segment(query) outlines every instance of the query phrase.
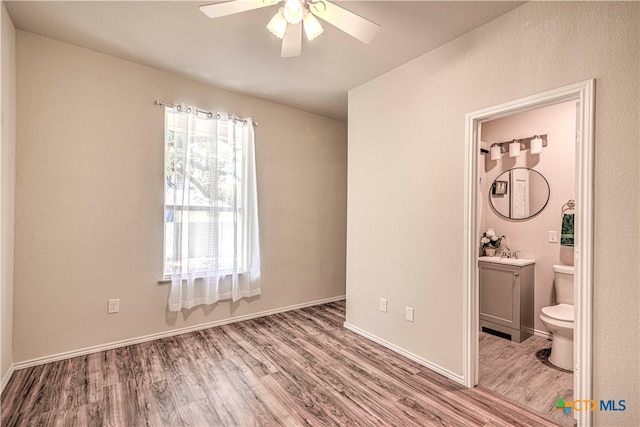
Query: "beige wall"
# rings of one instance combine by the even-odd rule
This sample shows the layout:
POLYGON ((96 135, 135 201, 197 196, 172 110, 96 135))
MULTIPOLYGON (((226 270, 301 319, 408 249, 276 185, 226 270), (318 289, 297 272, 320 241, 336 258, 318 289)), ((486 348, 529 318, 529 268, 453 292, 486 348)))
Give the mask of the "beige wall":
POLYGON ((14 357, 16 363, 36 358, 195 325, 345 295, 346 178, 346 124, 248 96, 223 91, 164 72, 18 30, 17 39, 17 156, 14 357), (205 110, 232 112, 242 117, 251 116, 259 123, 256 133, 260 223, 262 246, 262 296, 234 303, 227 302, 174 314, 167 311, 168 286, 157 282, 162 277, 163 207, 163 108, 153 105, 154 99, 189 103, 205 110), (120 313, 107 315, 107 299, 120 298, 120 313))
POLYGON ((580 398, 627 400, 626 412, 595 412, 596 425, 636 425, 640 415, 640 336, 638 331, 640 291, 639 252, 640 180, 639 126, 640 108, 640 3, 530 2, 509 13, 350 92, 349 99, 349 145, 347 271, 347 322, 400 348, 461 376, 463 353, 463 229, 465 113, 592 78, 596 79, 595 167, 594 354, 594 395, 580 398), (415 307, 415 323, 404 321, 404 306, 415 307), (378 311, 379 297, 389 298, 389 313, 378 311))
POLYGON ((1 67, 0 71, 1 89, 1 119, 0 130, 1 134, 0 169, 1 182, 0 189, 0 326, 1 333, 0 352, 0 380, 4 386, 12 365, 13 298, 14 246, 15 171, 15 78, 15 29, 3 3, 0 10, 1 18, 0 28, 1 32, 1 67))
POLYGON ((532 136, 536 134, 547 134, 548 144, 540 155, 532 155, 528 149, 521 151, 520 157, 510 158, 506 153, 498 161, 492 161, 489 155, 484 156, 481 172, 481 193, 478 200, 483 204, 480 226, 481 232, 492 226, 499 235, 506 235, 506 243, 512 251, 518 251, 518 257, 535 259, 535 279, 534 330, 547 332, 546 328, 539 318, 542 307, 556 304, 553 283, 553 274, 553 264, 574 265, 574 248, 548 242, 548 231, 557 231, 560 236, 562 207, 570 199, 575 199, 575 153, 576 101, 533 110, 481 124, 482 141, 488 144, 532 136), (503 172, 514 167, 529 167, 539 172, 547 179, 550 189, 549 201, 544 210, 534 217, 526 220, 516 221, 506 219, 496 214, 489 204, 490 191, 493 181, 503 172))

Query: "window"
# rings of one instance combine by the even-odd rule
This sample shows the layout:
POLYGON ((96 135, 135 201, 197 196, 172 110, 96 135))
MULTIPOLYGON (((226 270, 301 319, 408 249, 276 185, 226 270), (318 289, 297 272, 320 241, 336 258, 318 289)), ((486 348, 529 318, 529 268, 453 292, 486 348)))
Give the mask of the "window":
MULTIPOLYGON (((220 299, 247 296, 241 288, 242 282, 256 282, 259 277, 259 247, 253 129, 250 119, 241 121, 204 115, 193 109, 194 113, 180 111, 176 108, 165 108, 165 220, 164 275, 172 278, 172 286, 181 288, 183 282, 192 285, 198 281, 204 286, 215 286, 213 290, 207 288, 207 302, 199 302, 190 306, 202 303, 213 303, 220 299), (229 282, 225 289, 225 280, 229 282)), ((184 308, 189 305, 181 302, 180 307, 184 308)), ((171 293, 181 291, 173 288, 171 293)))

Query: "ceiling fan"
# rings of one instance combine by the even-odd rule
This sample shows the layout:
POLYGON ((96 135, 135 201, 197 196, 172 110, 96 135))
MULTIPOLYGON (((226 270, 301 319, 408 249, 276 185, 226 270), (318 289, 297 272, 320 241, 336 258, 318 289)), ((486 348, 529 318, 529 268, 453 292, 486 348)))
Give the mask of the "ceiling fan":
POLYGON ((281 57, 293 57, 301 54, 303 28, 308 40, 312 40, 322 33, 323 29, 316 17, 320 18, 366 44, 370 43, 382 27, 326 0, 233 0, 209 5, 200 6, 200 10, 210 18, 216 18, 274 5, 283 2, 283 5, 268 23, 267 27, 274 35, 282 40, 281 57))

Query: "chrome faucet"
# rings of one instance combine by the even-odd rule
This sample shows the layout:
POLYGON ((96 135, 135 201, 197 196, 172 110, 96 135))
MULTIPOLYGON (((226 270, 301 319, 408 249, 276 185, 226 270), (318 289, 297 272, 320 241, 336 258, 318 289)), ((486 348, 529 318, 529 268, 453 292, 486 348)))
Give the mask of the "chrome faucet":
POLYGON ((510 252, 510 248, 506 245, 501 248, 501 258, 509 258, 511 257, 510 252))
POLYGON ((519 251, 511 251, 509 247, 505 245, 502 249, 501 258, 518 259, 517 252, 519 251))

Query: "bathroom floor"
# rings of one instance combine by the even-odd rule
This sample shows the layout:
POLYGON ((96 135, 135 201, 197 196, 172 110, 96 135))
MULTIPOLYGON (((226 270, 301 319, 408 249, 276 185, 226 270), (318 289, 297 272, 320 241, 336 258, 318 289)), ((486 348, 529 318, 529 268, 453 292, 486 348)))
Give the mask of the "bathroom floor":
POLYGON ((481 332, 479 347, 479 386, 502 396, 507 400, 523 406, 544 416, 555 423, 565 426, 575 426, 575 419, 554 407, 561 396, 566 401, 573 401, 573 373, 560 369, 547 362, 543 363, 535 356, 540 350, 551 347, 551 341, 534 335, 520 344, 489 334, 481 332))

